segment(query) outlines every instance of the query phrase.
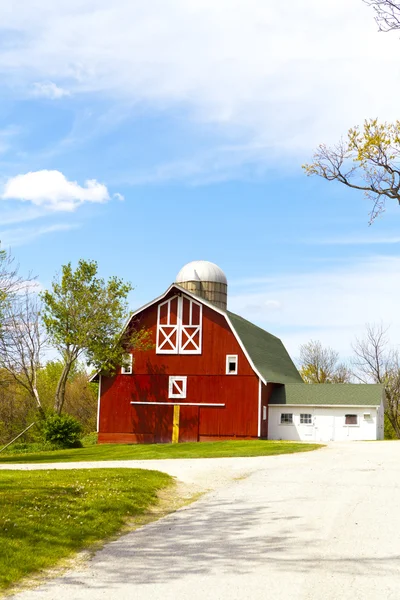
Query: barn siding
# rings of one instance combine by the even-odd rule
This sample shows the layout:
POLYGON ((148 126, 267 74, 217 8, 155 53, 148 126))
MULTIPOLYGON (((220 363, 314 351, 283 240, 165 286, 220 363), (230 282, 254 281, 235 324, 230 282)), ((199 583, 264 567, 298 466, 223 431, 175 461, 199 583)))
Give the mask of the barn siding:
MULTIPOLYGON (((187 376, 187 398, 181 401, 179 441, 193 441, 197 440, 236 437, 258 437, 258 380, 245 355, 222 315, 217 313, 207 306, 203 307, 202 355, 170 355, 156 354, 155 350, 134 353, 133 375, 102 376, 99 427, 99 441, 103 442, 124 439, 133 442, 170 442, 172 437, 172 406, 148 406, 132 405, 131 402, 175 402, 168 399, 168 384, 170 375, 187 376), (225 375, 227 354, 238 354, 238 375, 225 375), (212 403, 225 404, 224 408, 183 406, 185 402, 192 403, 212 403)), ((135 323, 136 327, 145 327, 151 331, 154 343, 156 339, 157 317, 157 303, 144 311, 135 323)))

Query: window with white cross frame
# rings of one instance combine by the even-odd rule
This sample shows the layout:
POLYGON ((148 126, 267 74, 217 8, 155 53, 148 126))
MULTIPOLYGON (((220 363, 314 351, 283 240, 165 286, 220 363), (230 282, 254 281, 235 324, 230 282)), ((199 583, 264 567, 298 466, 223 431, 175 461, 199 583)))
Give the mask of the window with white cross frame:
POLYGON ((202 350, 202 305, 194 300, 185 296, 175 296, 159 304, 158 309, 156 354, 201 354, 202 350))
POLYGON ((177 398, 182 399, 186 398, 187 382, 187 376, 169 376, 169 391, 168 398, 177 398))

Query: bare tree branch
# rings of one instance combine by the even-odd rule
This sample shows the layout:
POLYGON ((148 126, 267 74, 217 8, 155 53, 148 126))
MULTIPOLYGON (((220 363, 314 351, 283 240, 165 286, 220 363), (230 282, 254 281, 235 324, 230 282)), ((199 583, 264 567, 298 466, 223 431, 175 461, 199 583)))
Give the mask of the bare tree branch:
POLYGON ((393 0, 363 0, 367 5, 372 6, 375 12, 375 19, 378 25, 379 31, 385 32, 400 29, 400 4, 392 1, 393 0))
POLYGON ((370 224, 385 208, 385 199, 396 200, 400 205, 400 120, 393 123, 379 123, 377 119, 371 119, 364 122, 363 128, 355 127, 349 130, 346 140, 341 140, 336 146, 328 147, 324 144, 320 145, 314 154, 312 163, 302 166, 308 176, 317 175, 329 181, 337 181, 350 188, 363 191, 365 195, 372 203, 372 209, 370 213, 370 224))
POLYGON ((4 311, 4 324, 0 332, 0 368, 4 369, 12 379, 27 391, 34 400, 39 411, 43 411, 37 387, 37 375, 41 365, 42 356, 46 343, 46 339, 41 321, 41 307, 39 299, 27 288, 24 293, 16 295, 5 304, 4 311))

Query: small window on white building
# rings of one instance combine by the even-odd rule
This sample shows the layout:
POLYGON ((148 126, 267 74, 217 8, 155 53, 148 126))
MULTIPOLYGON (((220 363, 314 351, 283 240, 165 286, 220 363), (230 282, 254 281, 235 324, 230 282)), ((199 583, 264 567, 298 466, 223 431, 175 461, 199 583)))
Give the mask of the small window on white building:
POLYGON ((365 412, 363 415, 364 420, 371 420, 371 413, 369 412, 365 412))
POLYGON ((307 413, 301 413, 300 416, 300 424, 312 424, 312 415, 307 413))
POLYGON ((169 393, 168 398, 178 398, 182 399, 186 398, 187 380, 187 376, 169 376, 169 393))
POLYGON ((345 424, 348 425, 358 425, 358 415, 354 414, 346 414, 345 417, 345 424))
POLYGON ((123 363, 121 367, 121 374, 127 375, 128 374, 132 374, 133 370, 133 355, 131 354, 125 354, 123 358, 123 363))
POLYGON ((280 420, 280 424, 293 424, 293 414, 291 413, 282 413, 281 416, 280 420))
POLYGON ((226 374, 237 374, 238 372, 238 356, 236 355, 227 355, 226 358, 226 374))

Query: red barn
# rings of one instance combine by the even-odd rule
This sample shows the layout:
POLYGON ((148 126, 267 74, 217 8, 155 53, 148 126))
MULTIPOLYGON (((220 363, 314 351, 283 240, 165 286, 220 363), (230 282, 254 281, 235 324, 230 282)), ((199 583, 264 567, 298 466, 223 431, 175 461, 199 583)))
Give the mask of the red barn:
POLYGON ((240 438, 266 438, 268 430, 268 400, 276 384, 302 382, 301 377, 281 341, 257 326, 227 310, 227 281, 222 269, 206 261, 196 261, 186 265, 166 292, 133 314, 128 325, 145 327, 153 333, 154 350, 130 352, 129 366, 118 369, 117 374, 111 377, 99 374, 98 439, 100 443, 120 442, 127 443, 179 442, 240 438))

